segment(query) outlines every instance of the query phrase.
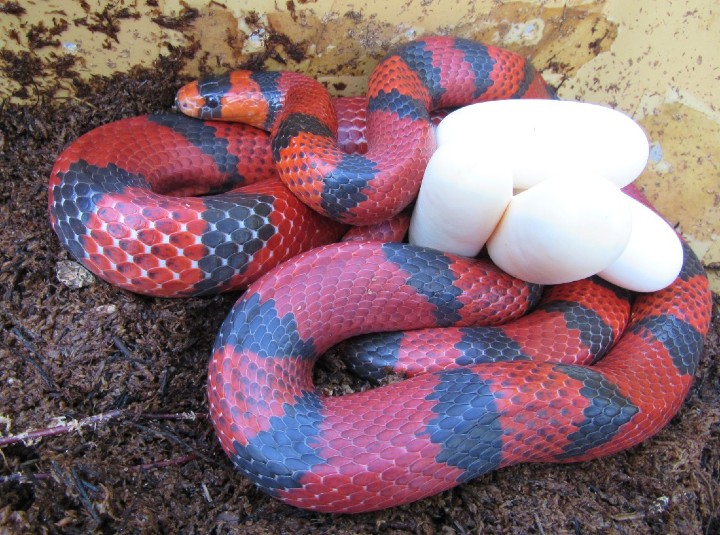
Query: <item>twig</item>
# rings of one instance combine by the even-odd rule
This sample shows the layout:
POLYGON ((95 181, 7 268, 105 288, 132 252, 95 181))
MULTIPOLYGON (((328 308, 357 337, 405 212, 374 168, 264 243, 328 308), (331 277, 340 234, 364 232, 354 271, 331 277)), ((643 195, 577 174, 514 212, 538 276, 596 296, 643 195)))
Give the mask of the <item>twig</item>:
POLYGON ((204 481, 201 485, 202 490, 207 502, 212 503, 213 501, 208 489, 204 481))
POLYGON ((52 478, 51 474, 46 473, 28 474, 18 473, 14 473, 9 475, 4 476, 0 476, 0 484, 11 482, 14 482, 22 484, 25 483, 32 483, 39 480, 46 480, 52 478))
POLYGON ((21 442, 26 442, 57 435, 65 434, 123 416, 126 412, 123 410, 114 410, 106 413, 99 414, 78 420, 74 420, 51 427, 33 431, 24 432, 16 435, 12 435, 5 437, 0 437, 0 447, 21 442))
POLYGON ((155 420, 188 420, 192 421, 199 420, 205 420, 209 417, 207 413, 191 412, 184 413, 142 413, 137 415, 139 418, 155 420))
POLYGON ((96 510, 85 489, 84 482, 80 478, 74 466, 71 469, 71 476, 73 481, 81 502, 88 510, 95 521, 99 524, 101 520, 96 510))
POLYGON ((78 420, 74 420, 51 427, 33 431, 29 431, 4 437, 0 437, 0 447, 6 446, 20 442, 25 442, 68 433, 124 416, 140 419, 159 420, 193 421, 203 419, 207 419, 207 413, 141 413, 135 414, 127 412, 125 409, 117 409, 78 420))
POLYGON ((33 343, 26 338, 19 328, 13 326, 10 330, 20 341, 30 355, 25 355, 13 352, 5 343, 2 344, 5 349, 18 355, 21 359, 35 367, 44 381, 51 390, 57 390, 55 383, 49 374, 44 368, 41 362, 44 358, 42 354, 36 349, 33 343))
POLYGON ((67 97, 66 98, 77 101, 78 102, 83 104, 96 111, 99 111, 99 108, 91 103, 84 99, 82 99, 72 95, 71 95, 67 97))
POLYGON ((218 465, 215 461, 198 451, 192 446, 170 431, 165 429, 160 429, 160 430, 140 424, 136 422, 132 422, 131 425, 141 430, 148 431, 154 434, 158 435, 171 441, 194 453, 203 460, 213 465, 218 465))
POLYGON ((199 455, 195 453, 191 453, 186 455, 172 459, 139 465, 130 468, 131 471, 140 472, 148 471, 154 469, 183 464, 198 459, 199 455))
POLYGON ((133 354, 127 347, 124 343, 118 336, 113 336, 113 342, 116 348, 127 358, 131 360, 136 360, 133 354))
POLYGON ((118 349, 121 355, 130 362, 137 365, 145 366, 146 364, 134 354, 120 338, 114 335, 113 340, 114 346, 118 349))
POLYGON ((78 496, 78 498, 81 503, 87 510, 93 519, 98 525, 102 522, 92 502, 85 491, 82 482, 73 467, 70 476, 64 473, 56 461, 51 461, 51 465, 53 472, 57 479, 65 485, 67 489, 71 491, 74 489, 78 496))
POLYGON ((545 532, 542 524, 538 514, 534 511, 533 515, 540 535, 545 535, 545 532))

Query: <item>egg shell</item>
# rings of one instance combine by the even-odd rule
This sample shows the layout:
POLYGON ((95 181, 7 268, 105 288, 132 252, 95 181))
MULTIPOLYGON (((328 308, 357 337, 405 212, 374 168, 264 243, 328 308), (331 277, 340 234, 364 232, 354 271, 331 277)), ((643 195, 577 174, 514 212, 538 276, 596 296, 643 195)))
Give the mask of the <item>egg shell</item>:
POLYGON ((509 162, 498 158, 478 159, 474 153, 460 144, 448 143, 437 149, 427 165, 412 217, 409 232, 410 243, 465 256, 475 256, 481 249, 495 228, 512 196, 512 179, 509 162))
POLYGON ((599 276, 621 287, 638 292, 652 292, 665 288, 675 280, 681 270, 683 261, 683 251, 681 242, 679 237, 669 224, 651 209, 634 199, 626 196, 626 201, 630 207, 632 215, 632 229, 628 243, 620 256, 608 267, 598 273, 599 276))
POLYGON ((504 271, 525 281, 542 284, 556 284, 569 282, 593 275, 606 268, 620 256, 629 241, 631 229, 631 211, 623 193, 609 179, 585 174, 584 178, 564 177, 549 179, 513 197, 494 233, 487 242, 488 252, 492 260, 504 271))
POLYGON ((646 167, 650 145, 642 128, 628 116, 616 110, 595 104, 554 100, 506 100, 480 103, 457 109, 442 120, 437 129, 438 146, 458 142, 471 144, 476 157, 481 158, 502 154, 514 164, 512 170, 515 190, 524 190, 546 179, 566 175, 581 179, 590 171, 594 174, 604 176, 620 187, 630 184, 646 167))

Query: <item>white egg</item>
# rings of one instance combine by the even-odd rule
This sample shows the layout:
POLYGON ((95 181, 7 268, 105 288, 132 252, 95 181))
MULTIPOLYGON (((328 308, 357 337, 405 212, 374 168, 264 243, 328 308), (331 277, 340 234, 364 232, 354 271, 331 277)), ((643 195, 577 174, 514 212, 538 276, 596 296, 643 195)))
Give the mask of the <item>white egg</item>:
POLYGON ((512 179, 509 162, 496 158, 478 159, 474 153, 460 144, 448 143, 437 149, 427 166, 413 213, 409 230, 409 240, 412 244, 430 247, 444 251, 467 256, 474 256, 479 252, 496 226, 512 196, 512 179))
POLYGON ((489 255, 500 268, 512 275, 526 281, 543 284, 556 284, 574 281, 593 275, 606 268, 620 256, 629 241, 631 229, 631 210, 623 194, 612 181, 586 173, 584 177, 564 177, 548 179, 516 195, 512 199, 495 231, 487 243, 489 255))
POLYGON ((632 198, 626 197, 632 213, 632 229, 628 243, 621 255, 608 267, 599 272, 599 276, 621 287, 640 292, 650 292, 657 291, 671 284, 677 277, 682 267, 683 259, 682 244, 677 234, 670 225, 651 209, 632 198))
POLYGON ((438 145, 459 142, 472 145, 475 156, 480 159, 500 155, 511 161, 514 186, 517 190, 526 189, 548 178, 566 175, 580 179, 588 175, 587 171, 606 177, 620 187, 631 183, 646 167, 649 151, 648 140, 641 127, 625 114, 600 105, 570 101, 548 100, 506 100, 481 103, 461 108, 448 115, 437 127, 438 145))

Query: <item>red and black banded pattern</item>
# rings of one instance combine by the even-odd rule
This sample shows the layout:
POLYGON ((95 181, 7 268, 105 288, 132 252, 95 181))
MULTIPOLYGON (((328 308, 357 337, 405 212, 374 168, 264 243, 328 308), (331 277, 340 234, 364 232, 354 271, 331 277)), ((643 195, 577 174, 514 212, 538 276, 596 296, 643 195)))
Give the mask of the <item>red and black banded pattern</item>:
POLYGON ((338 221, 358 225, 370 224, 388 219, 397 214, 415 198, 427 163, 435 147, 430 114, 433 110, 450 108, 488 100, 515 98, 553 98, 553 93, 523 57, 503 49, 453 37, 430 37, 401 45, 386 56, 371 74, 367 96, 367 151, 362 154, 346 154, 337 143, 337 120, 331 99, 318 82, 295 73, 258 73, 240 71, 192 83, 178 91, 177 105, 183 112, 196 117, 241 121, 270 131, 274 157, 282 181, 304 202, 320 213, 338 221))
MULTIPOLYGON (((531 343, 520 360, 479 364, 423 374, 370 391, 339 397, 323 397, 312 386, 312 367, 317 357, 342 339, 368 332, 413 329, 437 325, 496 324, 506 312, 515 317, 537 297, 538 288, 511 278, 487 264, 408 245, 352 242, 326 246, 293 258, 252 285, 230 313, 218 335, 209 369, 208 392, 212 419, 222 445, 239 470, 270 495, 292 505, 327 512, 358 512, 385 508, 426 497, 500 467, 522 462, 571 462, 610 454, 637 444, 662 428, 679 408, 690 387, 710 322, 711 300, 706 277, 697 258, 686 246, 684 268, 670 288, 636 297, 627 329, 605 357, 592 366, 534 360, 542 351, 531 343)), ((626 296, 616 295, 618 320, 606 328, 612 331, 628 317, 626 296)), ((590 281, 601 293, 616 294, 613 288, 590 281)), ((540 315, 564 299, 561 290, 540 315)), ((592 346, 595 338, 580 343, 592 346)))
POLYGON ((574 364, 592 364, 600 359, 619 338, 626 326, 630 315, 631 293, 596 277, 569 283, 548 287, 538 305, 529 314, 510 324, 492 327, 433 328, 393 333, 375 333, 353 338, 341 344, 341 352, 350 369, 359 376, 378 381, 390 373, 411 376, 454 367, 513 360, 530 360, 574 364))
MULTIPOLYGON (((527 330, 507 352, 494 344, 512 345, 507 330, 492 330, 494 350, 516 355, 516 360, 478 364, 424 374, 372 391, 341 398, 322 398, 312 386, 312 367, 319 354, 348 337, 370 332, 445 326, 459 328, 461 346, 488 346, 480 334, 470 339, 470 325, 495 325, 523 314, 539 296, 539 287, 516 281, 487 264, 401 244, 350 242, 313 249, 284 263, 253 284, 226 319, 215 346, 209 369, 210 410, 220 441, 237 466, 263 490, 289 503, 316 510, 353 512, 377 509, 423 498, 493 469, 519 462, 583 460, 620 451, 656 433, 677 412, 692 382, 710 319, 710 292, 700 264, 687 247, 683 272, 668 289, 635 298, 627 329, 608 355, 591 366, 543 360, 542 344, 527 330)), ((338 151, 336 110, 323 88, 296 74, 232 73, 191 86, 179 95, 193 97, 216 119, 226 119, 230 95, 239 85, 251 89, 240 114, 251 124, 271 130, 272 142, 253 128, 167 116, 142 117, 115 122, 85 135, 61 154, 51 175, 49 201, 52 224, 65 247, 96 274, 126 289, 161 296, 194 295, 241 287, 300 250, 338 239, 343 228, 307 208, 276 179, 234 190, 239 184, 280 173, 304 202, 335 218, 364 224, 396 213, 413 198, 417 183, 433 145, 427 110, 485 99, 553 96, 527 63, 513 53, 453 38, 429 38, 403 46, 390 54, 373 74, 365 110, 340 125, 368 121, 367 134, 344 136, 357 155, 338 151)), ((579 297, 554 297, 528 323, 544 318, 592 358, 596 349, 618 338, 608 312, 581 303, 579 297), (580 315, 568 315, 576 307, 585 307, 580 315)))
POLYGON ((277 180, 266 133, 245 125, 216 122, 202 122, 178 115, 158 115, 121 120, 101 127, 78 139, 58 157, 49 182, 49 206, 51 222, 62 244, 93 273, 119 287, 139 293, 167 297, 199 295, 242 288, 266 270, 305 250, 340 239, 345 227, 325 219, 306 207, 277 180))
POLYGON ((368 98, 331 100, 325 88, 300 74, 238 71, 189 85, 178 93, 178 107, 200 102, 200 114, 208 118, 225 120, 235 98, 243 100, 237 119, 274 132, 271 141, 256 127, 212 121, 194 121, 174 115, 160 115, 122 120, 100 127, 77 140, 60 155, 49 179, 50 220, 63 245, 92 272, 117 286, 143 294, 168 297, 198 295, 240 289, 278 263, 312 247, 338 240, 344 228, 307 209, 298 199, 325 213, 357 223, 383 220, 411 201, 434 143, 427 110, 491 98, 550 95, 549 90, 523 58, 503 50, 451 38, 430 38, 398 48, 378 67, 368 98), (236 187, 279 176, 294 187, 295 197, 277 182, 236 187), (392 73, 401 64, 403 75, 393 81, 392 73), (237 96, 239 86, 251 90, 237 96))

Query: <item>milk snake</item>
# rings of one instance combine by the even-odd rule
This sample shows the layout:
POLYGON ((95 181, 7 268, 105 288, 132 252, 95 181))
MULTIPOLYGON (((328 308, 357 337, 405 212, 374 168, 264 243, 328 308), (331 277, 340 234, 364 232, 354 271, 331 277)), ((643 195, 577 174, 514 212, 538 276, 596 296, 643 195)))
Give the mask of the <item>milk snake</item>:
MULTIPOLYGON (((221 445, 241 472, 264 491, 289 504, 327 512, 361 512, 407 503, 436 493, 495 469, 521 462, 586 460, 629 448, 657 432, 677 412, 692 383, 710 321, 710 292, 701 264, 687 246, 681 275, 668 289, 633 297, 594 278, 545 292, 541 305, 515 327, 498 325, 526 314, 543 294, 542 288, 511 278, 486 261, 468 259, 400 243, 362 240, 337 243, 349 224, 370 224, 394 217, 413 201, 424 166, 434 147, 429 111, 487 99, 553 96, 526 60, 511 52, 460 39, 438 37, 418 40, 394 49, 373 72, 363 110, 367 117, 367 151, 348 155, 337 146, 337 111, 345 127, 356 121, 315 82, 289 73, 236 73, 204 80, 181 90, 179 107, 216 120, 229 118, 230 90, 240 85, 252 91, 239 113, 247 123, 271 131, 270 138, 252 127, 164 115, 125 119, 89 132, 62 152, 51 174, 49 200, 51 221, 61 241, 78 260, 103 279, 128 290, 159 296, 200 295, 249 286, 223 324, 210 361, 208 387, 210 411, 221 445), (451 326, 451 330, 392 335, 371 375, 413 353, 439 352, 447 358, 426 373, 373 390, 340 397, 322 396, 311 383, 315 359, 339 342, 363 333, 451 326), (551 325, 560 349, 538 338, 535 327, 551 325), (294 194, 275 178, 235 190, 240 183, 278 175, 294 194), (438 342, 432 350, 422 347, 423 339, 438 342)), ((371 338, 360 352, 379 345, 371 338)))

